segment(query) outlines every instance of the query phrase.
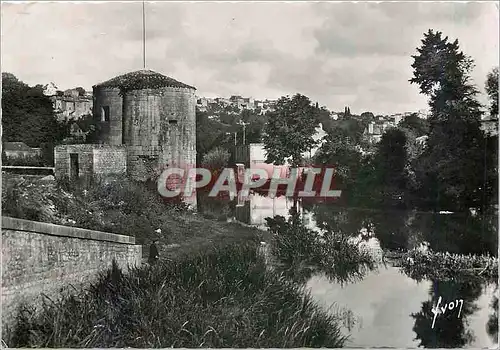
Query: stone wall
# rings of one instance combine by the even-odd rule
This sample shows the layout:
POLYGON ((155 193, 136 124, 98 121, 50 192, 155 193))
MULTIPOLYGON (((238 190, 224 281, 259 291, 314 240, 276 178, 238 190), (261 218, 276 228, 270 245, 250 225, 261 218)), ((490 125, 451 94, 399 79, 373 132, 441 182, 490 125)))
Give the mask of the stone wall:
POLYGON ((93 150, 93 154, 94 174, 102 175, 113 174, 125 174, 127 165, 126 162, 127 152, 126 147, 118 146, 107 147, 102 145, 98 145, 101 147, 95 147, 93 150))
POLYGON ((113 259, 126 271, 128 265, 139 265, 142 257, 142 246, 136 245, 133 237, 45 223, 18 219, 6 217, 2 217, 2 328, 5 329, 5 325, 11 324, 17 309, 23 302, 39 304, 40 292, 55 297, 62 287, 70 285, 78 286, 92 281, 102 271, 110 267, 113 259))
POLYGON ((56 178, 71 177, 71 154, 78 154, 78 177, 81 178, 91 176, 93 172, 93 145, 87 145, 75 144, 73 145, 59 145, 54 148, 54 163, 55 171, 54 171, 56 178))
POLYGON ((126 147, 119 145, 91 144, 74 144, 72 145, 60 145, 55 147, 54 152, 54 156, 55 174, 56 178, 61 178, 67 176, 71 178, 72 174, 71 166, 71 154, 78 154, 78 178, 83 178, 95 175, 105 175, 122 174, 126 173, 126 147))

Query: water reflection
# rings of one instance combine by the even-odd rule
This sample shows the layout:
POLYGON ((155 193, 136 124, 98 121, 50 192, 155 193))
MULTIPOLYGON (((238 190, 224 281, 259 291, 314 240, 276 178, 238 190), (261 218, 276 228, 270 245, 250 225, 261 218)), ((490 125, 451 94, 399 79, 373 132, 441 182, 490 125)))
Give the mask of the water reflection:
POLYGON ((488 334, 493 342, 498 342, 499 331, 498 320, 499 305, 498 302, 499 301, 498 296, 499 290, 497 284, 496 286, 493 297, 490 305, 491 309, 487 324, 486 326, 488 334))
POLYGON ((457 283, 450 281, 433 281, 431 289, 429 293, 430 299, 423 302, 420 311, 411 315, 415 321, 413 330, 416 334, 416 338, 419 342, 419 346, 423 346, 427 348, 452 348, 470 346, 476 339, 472 330, 467 327, 468 323, 468 318, 479 310, 477 303, 478 298, 482 295, 483 290, 483 286, 473 283, 457 283), (442 314, 438 314, 436 317, 434 328, 431 328, 435 314, 431 310, 437 305, 439 297, 443 298, 440 307, 445 307, 446 303, 458 300, 463 300, 463 305, 461 305, 461 309, 447 310, 442 314))
POLYGON ((314 230, 306 226, 299 213, 291 209, 290 216, 287 221, 282 215, 267 219, 269 230, 273 235, 271 246, 271 252, 287 275, 300 283, 304 283, 315 274, 321 273, 334 282, 343 284, 360 280, 370 271, 375 270, 376 265, 371 253, 360 241, 354 240, 347 236, 341 235, 331 230, 314 230))
POLYGON ((228 218, 263 228, 269 223, 271 232, 292 232, 293 234, 281 235, 272 249, 284 274, 298 283, 305 284, 314 298, 328 308, 332 304, 345 309, 350 318, 359 319, 358 328, 352 328, 351 321, 346 329, 351 335, 350 346, 363 347, 387 346, 394 347, 479 347, 491 347, 497 344, 498 328, 498 297, 493 294, 494 288, 478 279, 474 281, 446 279, 438 279, 417 281, 404 274, 388 260, 387 267, 376 263, 378 254, 383 256, 424 246, 434 251, 464 254, 489 254, 497 257, 498 236, 496 216, 482 218, 471 214, 452 214, 424 213, 416 211, 382 210, 342 207, 331 203, 299 202, 297 215, 290 211, 293 203, 290 198, 280 197, 273 199, 253 193, 248 200, 220 201, 215 205, 199 200, 201 210, 218 208, 226 213, 228 218), (460 319, 455 312, 437 316, 435 327, 431 328, 433 317, 432 308, 440 296, 444 302, 463 298, 464 302, 460 319))
POLYGON ((417 234, 421 235, 424 240, 428 242, 431 248, 436 251, 465 254, 483 254, 487 253, 496 256, 498 252, 498 228, 496 216, 488 216, 483 218, 469 214, 458 214, 444 215, 424 213, 416 213, 410 229, 417 234))

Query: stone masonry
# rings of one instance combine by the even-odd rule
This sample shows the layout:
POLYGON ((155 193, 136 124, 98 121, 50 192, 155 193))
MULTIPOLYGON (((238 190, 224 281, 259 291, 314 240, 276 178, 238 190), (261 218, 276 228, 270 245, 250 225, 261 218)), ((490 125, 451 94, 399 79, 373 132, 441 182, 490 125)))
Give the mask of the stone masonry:
POLYGON ((57 295, 62 287, 70 285, 78 286, 90 282, 102 271, 110 267, 113 259, 125 270, 130 265, 140 265, 142 254, 142 246, 136 245, 134 237, 102 232, 6 217, 2 217, 2 329, 7 325, 11 325, 17 309, 24 302, 39 306, 40 293, 44 293, 52 297, 57 295))
POLYGON ((58 179, 66 176, 72 178, 72 168, 76 165, 72 163, 71 155, 77 155, 76 159, 78 171, 77 178, 89 177, 93 175, 108 175, 125 174, 126 170, 126 148, 120 145, 92 144, 77 144, 73 145, 62 145, 56 146, 54 151, 55 157, 55 174, 58 179))

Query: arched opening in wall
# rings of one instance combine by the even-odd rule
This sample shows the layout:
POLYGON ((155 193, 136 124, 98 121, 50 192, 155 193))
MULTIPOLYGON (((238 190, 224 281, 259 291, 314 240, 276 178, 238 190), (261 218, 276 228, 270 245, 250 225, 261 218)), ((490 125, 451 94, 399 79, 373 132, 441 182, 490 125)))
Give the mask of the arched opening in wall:
POLYGON ((171 125, 177 125, 178 123, 178 121, 176 120, 171 120, 173 119, 169 120, 168 119, 168 124, 171 125))
POLYGON ((101 121, 104 122, 109 122, 110 118, 110 110, 109 106, 102 106, 101 109, 101 121))

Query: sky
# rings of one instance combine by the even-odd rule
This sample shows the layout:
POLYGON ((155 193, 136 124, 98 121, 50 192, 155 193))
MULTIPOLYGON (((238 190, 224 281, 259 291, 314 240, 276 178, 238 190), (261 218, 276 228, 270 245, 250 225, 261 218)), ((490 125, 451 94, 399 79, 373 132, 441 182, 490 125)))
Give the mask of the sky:
MULTIPOLYGON (((479 3, 421 3, 277 2, 237 2, 233 3, 211 2, 146 2, 146 67, 198 88, 197 95, 209 97, 239 95, 261 99, 272 99, 300 93, 334 111, 342 111, 348 105, 352 113, 372 112, 376 114, 388 114, 418 110, 427 107, 427 98, 419 93, 418 87, 407 82, 412 76, 412 56, 420 45, 423 33, 430 29, 438 30, 451 39, 458 39, 462 50, 477 63, 471 77, 482 92, 487 73, 499 63, 499 11, 495 2, 479 3)), ((30 85, 54 82, 61 90, 81 86, 90 91, 93 85, 127 72, 143 69, 142 38, 142 2, 8 3, 2 2, 1 71, 12 73, 30 85)), ((488 103, 483 94, 480 102, 488 103)))

